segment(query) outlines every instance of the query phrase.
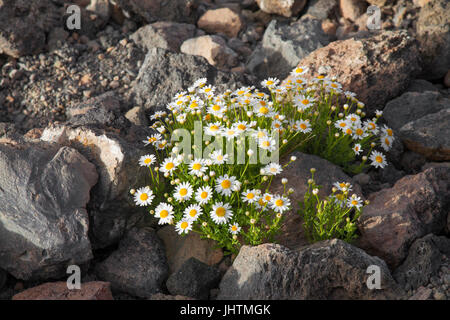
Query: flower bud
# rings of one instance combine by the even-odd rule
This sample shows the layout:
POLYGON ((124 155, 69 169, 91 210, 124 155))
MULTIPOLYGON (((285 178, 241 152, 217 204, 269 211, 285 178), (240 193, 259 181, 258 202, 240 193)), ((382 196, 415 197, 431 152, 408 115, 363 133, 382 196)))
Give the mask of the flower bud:
POLYGON ((288 179, 284 178, 281 180, 282 184, 287 184, 288 183, 288 179))
POLYGON ((137 192, 136 191, 135 189, 131 189, 130 192, 131 195, 133 195, 137 192))

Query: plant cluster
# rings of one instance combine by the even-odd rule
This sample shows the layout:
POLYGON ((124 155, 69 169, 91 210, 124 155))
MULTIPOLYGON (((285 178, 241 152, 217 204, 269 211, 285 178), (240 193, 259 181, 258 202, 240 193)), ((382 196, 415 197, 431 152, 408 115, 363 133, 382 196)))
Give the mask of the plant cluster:
POLYGON ((377 120, 381 113, 377 111, 377 117, 364 122, 364 104, 356 99, 354 93, 342 91, 340 84, 334 80, 319 76, 309 81, 304 78, 307 68, 298 67, 292 71, 291 76, 282 83, 276 77, 265 80, 260 84, 268 91, 264 92, 252 87, 244 87, 217 95, 215 86, 208 85, 205 78, 199 79, 185 91, 178 93, 167 106, 168 111, 156 111, 150 118, 154 121, 152 128, 158 131, 142 142, 155 148, 157 155, 147 154, 140 159, 140 165, 148 167, 152 185, 131 191, 137 205, 149 207, 150 213, 159 219, 159 224, 172 224, 180 235, 195 231, 205 238, 212 239, 229 252, 237 252, 242 244, 256 245, 266 241, 272 241, 282 224, 283 214, 291 208, 289 196, 293 189, 286 190, 287 179, 280 180, 284 185, 283 194, 272 194, 270 188, 273 178, 296 158, 291 157, 289 162, 283 166, 277 160, 295 150, 318 155, 344 167, 348 171, 357 172, 366 166, 369 159, 374 167, 384 167, 386 163, 385 156, 374 149, 378 144, 388 151, 394 139, 391 128, 377 126, 377 120), (361 156, 361 161, 356 162, 357 156, 361 156))

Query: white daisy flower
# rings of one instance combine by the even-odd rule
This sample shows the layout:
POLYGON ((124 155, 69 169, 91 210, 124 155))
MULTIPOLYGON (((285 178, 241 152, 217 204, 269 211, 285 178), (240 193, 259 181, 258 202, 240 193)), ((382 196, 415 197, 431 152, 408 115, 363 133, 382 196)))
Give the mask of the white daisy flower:
POLYGON ((207 78, 201 78, 197 80, 196 80, 193 85, 193 87, 197 88, 197 87, 201 88, 205 86, 207 82, 207 78))
POLYGON ((249 203, 250 204, 258 201, 259 196, 257 194, 256 190, 247 190, 243 192, 242 193, 242 198, 243 202, 249 203))
POLYGON ((184 182, 176 186, 174 193, 174 198, 178 200, 180 202, 185 201, 190 199, 193 193, 193 189, 189 182, 184 182))
POLYGON ((275 175, 279 174, 283 171, 281 165, 273 162, 269 164, 264 168, 264 170, 265 174, 270 175, 275 175))
POLYGON ((213 164, 217 165, 221 165, 225 163, 228 159, 228 154, 223 155, 222 152, 222 150, 215 150, 214 152, 210 154, 210 158, 211 158, 213 164))
POLYGON ((373 150, 369 158, 372 162, 371 165, 372 165, 377 168, 384 168, 387 164, 385 156, 381 153, 377 151, 373 150))
POLYGON ((212 188, 209 186, 204 186, 206 187, 201 187, 197 189, 195 196, 195 200, 201 205, 204 205, 209 202, 210 199, 212 198, 213 192, 212 188))
POLYGON ((210 213, 210 215, 213 221, 218 224, 224 224, 228 222, 228 220, 230 220, 233 215, 229 204, 221 202, 217 202, 212 206, 212 210, 210 213))
POLYGON ((357 197, 355 194, 347 200, 347 206, 351 208, 351 207, 355 207, 358 211, 360 209, 362 205, 362 201, 360 197, 357 197))
POLYGON ((203 86, 200 90, 200 92, 204 94, 209 95, 214 93, 216 89, 214 86, 210 85, 207 85, 203 86))
POLYGON ((267 137, 259 140, 259 147, 265 150, 273 151, 276 150, 276 140, 269 137, 267 137))
POLYGON ((281 121, 277 120, 273 120, 275 121, 272 121, 272 128, 273 130, 277 130, 279 131, 283 129, 283 125, 281 121))
POLYGON ((165 203, 160 203, 155 209, 155 217, 160 219, 159 220, 158 224, 167 224, 171 222, 173 218, 173 206, 169 204, 165 203))
POLYGON ((232 233, 234 235, 238 234, 240 232, 241 228, 238 223, 232 223, 234 224, 230 224, 229 229, 230 233, 232 233))
POLYGON ((256 139, 261 140, 259 139, 269 138, 269 134, 267 130, 265 129, 259 128, 253 131, 251 136, 256 139))
POLYGON ((213 122, 215 123, 211 123, 204 127, 204 130, 205 134, 212 136, 215 136, 221 132, 221 123, 219 122, 213 122))
POLYGON ((240 133, 244 133, 247 129, 248 131, 249 125, 248 126, 247 122, 244 121, 240 121, 235 124, 234 123, 234 128, 240 135, 240 133))
POLYGON ((145 155, 141 157, 140 157, 139 161, 139 165, 141 166, 145 166, 149 167, 154 163, 156 162, 156 157, 152 154, 150 155, 145 155))
POLYGON ((295 96, 293 100, 293 104, 297 107, 297 109, 305 110, 312 106, 312 104, 315 100, 314 98, 310 98, 304 95, 300 94, 300 95, 295 96))
POLYGON ((380 140, 381 140, 381 145, 382 147, 386 152, 390 150, 392 146, 393 138, 390 137, 386 135, 387 136, 382 136, 380 140))
POLYGON ((309 120, 299 120, 296 122, 296 126, 300 132, 305 133, 311 132, 312 130, 311 126, 309 122, 309 120))
POLYGON ((276 197, 275 195, 270 203, 272 208, 275 212, 277 212, 282 213, 287 210, 288 210, 290 205, 290 201, 287 197, 283 196, 276 195, 276 197))
POLYGON ((142 206, 146 206, 151 205, 152 201, 155 196, 153 194, 152 190, 148 187, 144 187, 137 189, 134 195, 134 200, 136 204, 137 205, 142 206))
POLYGON ((153 143, 153 146, 157 148, 157 150, 162 150, 166 148, 168 144, 167 140, 160 140, 162 141, 157 141, 153 143))
POLYGON ((348 115, 347 115, 346 119, 350 125, 355 126, 360 126, 361 124, 361 119, 359 115, 352 113, 348 115))
POLYGON ((253 102, 253 108, 254 106, 253 112, 259 117, 270 117, 271 113, 273 112, 272 108, 268 105, 267 101, 263 100, 255 100, 254 104, 253 102))
POLYGON ((363 123, 363 125, 365 130, 370 132, 375 135, 376 134, 378 133, 378 128, 377 124, 374 121, 368 120, 363 123))
POLYGON ((359 144, 355 144, 353 148, 351 149, 356 153, 354 154, 358 155, 363 151, 361 145, 359 144))
POLYGON ((309 68, 305 66, 298 66, 290 72, 290 75, 295 78, 296 78, 304 74, 308 71, 309 68))
POLYGON ((202 101, 199 97, 193 96, 195 97, 192 97, 188 104, 188 110, 191 112, 196 112, 197 110, 201 110, 204 104, 203 99, 202 101))
POLYGON ((160 171, 164 173, 168 172, 169 173, 173 172, 179 164, 179 162, 176 158, 172 158, 170 157, 165 159, 160 168, 160 171))
POLYGON ((175 228, 178 234, 180 235, 184 233, 187 234, 188 232, 192 230, 192 223, 190 220, 182 219, 176 224, 175 228))
POLYGON ((261 85, 264 87, 268 87, 266 88, 271 89, 275 87, 279 82, 279 80, 275 78, 269 78, 261 82, 261 85))
POLYGON ((340 191, 347 192, 352 190, 352 185, 350 183, 346 182, 336 182, 332 185, 340 191))
POLYGON ((221 131, 221 135, 227 139, 228 140, 232 140, 238 136, 240 134, 238 130, 233 127, 229 128, 223 128, 221 131))
POLYGON ((217 117, 222 117, 225 112, 227 111, 227 106, 221 102, 216 102, 218 103, 215 103, 208 108, 208 113, 209 113, 217 117))
POLYGON ((189 206, 184 210, 184 216, 183 216, 185 220, 196 221, 201 214, 203 213, 202 209, 199 205, 195 204, 193 204, 189 206))
POLYGON ((383 137, 384 136, 388 136, 391 140, 392 143, 395 139, 394 140, 394 135, 393 130, 385 125, 384 124, 381 130, 382 132, 383 137))
POLYGON ((353 128, 353 138, 359 140, 361 140, 368 136, 368 134, 361 126, 357 125, 353 128))
POLYGON ((190 169, 189 173, 198 176, 203 176, 207 169, 207 167, 206 163, 204 159, 194 159, 189 165, 189 169, 190 169))
POLYGON ((154 134, 150 136, 147 136, 147 139, 143 141, 146 146, 150 144, 153 144, 158 141, 162 140, 162 135, 160 134, 154 134))
POLYGON ((349 121, 345 120, 339 120, 335 122, 334 126, 339 129, 343 131, 344 133, 346 129, 350 127, 350 125, 349 121))
POLYGON ((226 174, 223 176, 218 177, 216 181, 216 183, 215 191, 222 195, 227 196, 231 195, 232 191, 233 191, 232 187, 236 182, 236 177, 232 176, 230 177, 226 174))

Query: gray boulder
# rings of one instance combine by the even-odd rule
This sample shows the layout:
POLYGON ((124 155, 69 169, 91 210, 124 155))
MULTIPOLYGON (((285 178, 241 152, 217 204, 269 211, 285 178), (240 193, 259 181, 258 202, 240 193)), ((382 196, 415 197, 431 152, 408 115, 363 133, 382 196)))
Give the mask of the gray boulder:
POLYGON ((152 48, 157 47, 174 51, 179 53, 181 44, 186 40, 195 36, 197 30, 194 24, 179 23, 167 21, 159 21, 140 28, 130 36, 135 42, 135 43, 148 50, 152 48))
POLYGON ((217 86, 219 91, 225 88, 234 89, 244 84, 245 80, 242 76, 228 72, 219 71, 208 63, 206 59, 202 57, 178 53, 174 53, 160 48, 152 48, 147 54, 145 60, 133 85, 133 90, 137 104, 143 105, 147 110, 153 108, 164 109, 176 93, 185 90, 200 78, 207 77, 208 83, 217 86))
POLYGON ((281 23, 276 20, 272 20, 268 26, 264 34, 261 46, 256 49, 250 57, 247 66, 248 70, 255 74, 258 78, 277 77, 281 79, 286 77, 292 69, 296 67, 300 60, 316 49, 326 46, 329 42, 328 36, 323 31, 321 25, 321 21, 311 16, 304 16, 299 20, 290 24, 285 24, 281 23))
POLYGON ((411 246, 406 260, 394 271, 394 276, 398 283, 402 285, 407 290, 416 290, 421 286, 425 286, 430 282, 430 278, 438 275, 438 271, 441 266, 444 255, 450 258, 450 239, 443 236, 438 236, 430 234, 422 238, 416 240, 411 246))
POLYGON ((395 299, 402 297, 403 292, 393 279, 384 261, 377 257, 370 256, 362 250, 340 240, 335 239, 320 242, 300 250, 293 251, 282 246, 274 244, 264 244, 256 247, 244 246, 231 267, 227 271, 220 284, 219 300, 232 299, 259 300, 278 299, 395 299), (366 271, 370 265, 379 266, 381 273, 381 289, 369 289, 367 283, 369 275, 366 271))
POLYGON ((82 265, 92 258, 91 246, 88 236, 89 220, 85 205, 89 202, 91 188, 96 184, 98 176, 94 165, 74 149, 68 147, 50 146, 46 144, 32 144, 10 141, 10 143, 0 143, 0 213, 0 267, 17 278, 22 280, 56 278, 64 275, 68 265, 75 264, 82 265))
POLYGON ((134 228, 128 233, 120 243, 118 250, 114 251, 108 258, 97 265, 95 271, 98 277, 103 280, 110 282, 113 291, 124 292, 138 297, 149 298, 154 294, 162 291, 162 286, 168 275, 168 268, 163 244, 156 234, 153 229, 138 229, 134 228))
POLYGON ((208 298, 210 290, 218 286, 220 281, 221 273, 217 267, 210 266, 194 258, 190 258, 181 266, 179 270, 171 275, 168 279, 166 284, 169 291, 172 295, 180 295, 204 300, 208 298))
MULTIPOLYGON (((129 196, 129 189, 133 187, 140 187, 145 185, 145 169, 138 166, 138 159, 146 152, 140 140, 135 137, 133 141, 129 141, 114 131, 86 126, 64 125, 55 125, 45 128, 40 138, 41 140, 75 148, 95 165, 99 174, 99 182, 93 189, 91 202, 89 202, 90 226, 91 239, 95 248, 102 248, 117 242, 144 214, 149 214, 134 205, 129 196)), ((77 119, 82 121, 91 118, 84 116, 77 119)))
MULTIPOLYGON (((423 155, 429 160, 442 161, 450 161, 450 105, 447 103, 447 107, 435 113, 429 114, 419 119, 409 122, 400 128, 399 135, 401 139, 408 149, 423 155)), ((450 99, 446 99, 448 103, 450 99)))
POLYGON ((404 125, 411 121, 419 119, 426 115, 437 112, 445 108, 450 107, 450 99, 446 98, 437 91, 427 91, 423 92, 407 92, 387 103, 383 111, 383 117, 386 121, 389 127, 397 131, 404 125))

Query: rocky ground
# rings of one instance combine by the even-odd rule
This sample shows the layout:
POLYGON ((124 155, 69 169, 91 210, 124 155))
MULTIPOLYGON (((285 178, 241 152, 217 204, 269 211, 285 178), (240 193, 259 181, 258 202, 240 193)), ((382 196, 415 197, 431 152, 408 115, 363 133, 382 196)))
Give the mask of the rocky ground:
POLYGON ((110 0, 5 0, 0 2, 0 299, 421 299, 450 300, 450 2, 446 0, 300 0, 286 1, 264 0, 110 0), (129 186, 145 184, 145 176, 135 164, 143 152, 141 141, 149 131, 148 118, 155 110, 162 109, 175 93, 203 76, 219 88, 258 84, 264 77, 277 76, 283 80, 297 64, 307 65, 313 74, 325 70, 366 104, 369 113, 383 109, 383 121, 395 130, 397 141, 388 155, 389 165, 383 170, 373 169, 350 178, 338 167, 316 156, 297 153, 297 164, 282 174, 299 185, 292 197, 302 199, 311 166, 317 169, 316 181, 326 193, 337 180, 350 181, 370 203, 360 217, 358 241, 353 246, 337 239, 308 245, 301 230, 299 216, 291 211, 277 243, 243 248, 234 260, 195 235, 180 237, 169 227, 160 227, 144 212, 134 206, 128 195, 129 186), (65 284, 67 265, 81 266, 83 286, 81 290, 69 292, 65 284), (65 27, 66 9, 73 2, 81 7, 81 30, 71 31, 65 27), (382 289, 369 290, 366 285, 368 265, 378 265, 382 272, 382 289), (377 5, 381 11, 381 31, 367 29, 367 7, 377 5))

